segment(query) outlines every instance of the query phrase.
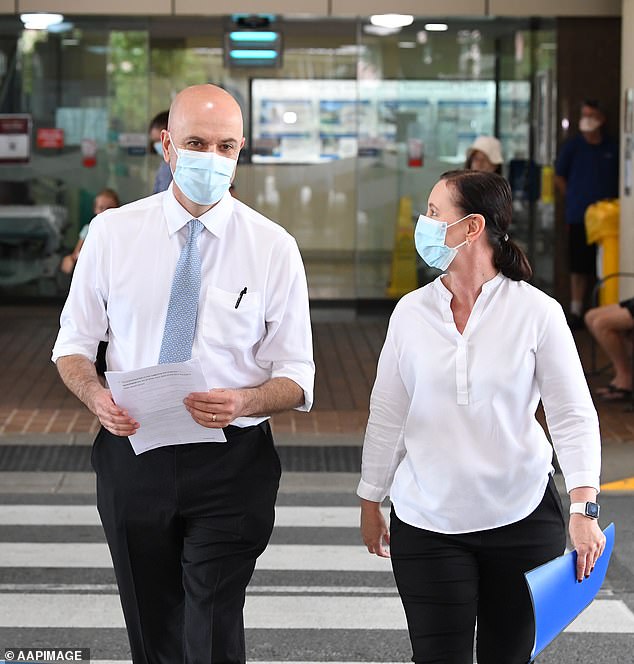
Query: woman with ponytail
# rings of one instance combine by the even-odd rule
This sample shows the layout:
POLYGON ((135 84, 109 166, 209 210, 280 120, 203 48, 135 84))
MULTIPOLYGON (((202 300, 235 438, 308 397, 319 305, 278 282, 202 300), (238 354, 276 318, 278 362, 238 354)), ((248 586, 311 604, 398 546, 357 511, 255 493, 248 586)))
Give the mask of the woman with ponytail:
POLYGON ((419 218, 415 233, 416 247, 424 261, 444 272, 433 282, 403 297, 394 310, 380 358, 371 399, 358 494, 361 498, 361 533, 369 552, 390 559, 407 618, 415 663, 471 664, 476 620, 478 664, 523 664, 529 661, 534 639, 534 620, 524 573, 565 551, 565 517, 553 477, 553 449, 534 414, 541 399, 572 506, 568 529, 577 552, 577 580, 588 578, 606 542, 597 522, 600 461, 600 442, 598 420, 563 310, 556 301, 527 283, 531 276, 529 261, 508 232, 513 210, 508 182, 493 172, 455 171, 444 174, 429 195, 427 214, 419 218), (388 494, 392 504, 389 530, 379 506, 388 494))

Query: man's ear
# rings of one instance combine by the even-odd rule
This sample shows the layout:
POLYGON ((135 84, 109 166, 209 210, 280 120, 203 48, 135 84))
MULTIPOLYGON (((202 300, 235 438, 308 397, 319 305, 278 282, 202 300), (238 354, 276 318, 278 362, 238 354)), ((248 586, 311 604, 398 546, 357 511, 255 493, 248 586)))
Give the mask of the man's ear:
POLYGON ((161 131, 161 141, 163 149, 163 157, 165 162, 169 163, 169 146, 171 141, 169 132, 166 128, 161 131))

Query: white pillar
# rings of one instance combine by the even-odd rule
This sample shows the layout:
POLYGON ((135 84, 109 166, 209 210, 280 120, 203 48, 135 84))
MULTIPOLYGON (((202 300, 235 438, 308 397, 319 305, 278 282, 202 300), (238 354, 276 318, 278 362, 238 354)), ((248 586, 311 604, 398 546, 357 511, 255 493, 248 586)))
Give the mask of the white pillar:
MULTIPOLYGON (((634 273, 634 190, 626 197, 624 190, 624 155, 625 133, 624 121, 625 117, 624 108, 625 93, 627 89, 634 89, 634 0, 623 0, 622 7, 622 44, 621 67, 621 134, 620 203, 621 207, 620 232, 620 271, 634 273)), ((621 298, 634 297, 634 279, 621 279, 620 294, 621 298)), ((631 130, 634 137, 634 127, 631 130)))

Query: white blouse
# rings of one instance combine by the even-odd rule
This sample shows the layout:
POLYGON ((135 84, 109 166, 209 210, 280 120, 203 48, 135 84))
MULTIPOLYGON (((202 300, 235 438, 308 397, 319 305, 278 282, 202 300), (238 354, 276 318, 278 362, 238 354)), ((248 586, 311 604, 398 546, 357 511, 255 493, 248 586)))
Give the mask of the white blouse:
POLYGON ((381 501, 389 494, 398 518, 416 527, 443 533, 462 533, 494 528, 516 522, 530 514, 542 499, 552 465, 552 447, 535 414, 541 397, 549 430, 568 491, 581 485, 599 489, 600 439, 598 420, 575 345, 561 308, 555 300, 525 282, 515 282, 499 274, 483 285, 462 335, 458 332, 450 306, 452 295, 439 277, 432 283, 403 297, 394 309, 378 365, 363 450, 362 475, 357 495, 372 501, 381 501))

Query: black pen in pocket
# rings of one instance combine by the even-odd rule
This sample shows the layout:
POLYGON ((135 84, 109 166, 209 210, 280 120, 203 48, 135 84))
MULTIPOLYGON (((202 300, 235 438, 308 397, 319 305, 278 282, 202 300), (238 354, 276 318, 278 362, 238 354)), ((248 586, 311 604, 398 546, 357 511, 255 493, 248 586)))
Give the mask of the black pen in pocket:
POLYGON ((247 287, 245 286, 240 292, 236 302, 235 305, 235 309, 237 309, 238 308, 243 297, 247 292, 247 287))

